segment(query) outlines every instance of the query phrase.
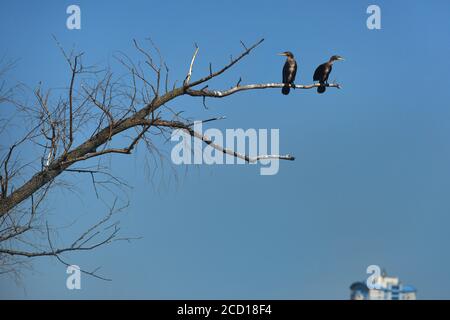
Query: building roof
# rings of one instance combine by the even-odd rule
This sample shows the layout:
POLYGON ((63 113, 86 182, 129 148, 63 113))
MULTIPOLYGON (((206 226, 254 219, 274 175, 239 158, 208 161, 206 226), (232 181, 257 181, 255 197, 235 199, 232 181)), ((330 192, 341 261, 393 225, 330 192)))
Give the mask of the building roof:
POLYGON ((353 282, 355 283, 351 284, 350 289, 353 290, 358 290, 367 291, 369 290, 366 284, 367 283, 361 282, 353 282))

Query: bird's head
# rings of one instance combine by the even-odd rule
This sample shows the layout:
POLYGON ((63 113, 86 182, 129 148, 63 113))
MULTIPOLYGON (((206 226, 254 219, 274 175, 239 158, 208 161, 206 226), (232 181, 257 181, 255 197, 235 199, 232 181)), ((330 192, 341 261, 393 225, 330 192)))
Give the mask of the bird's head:
POLYGON ((344 59, 344 58, 338 55, 333 55, 332 57, 331 55, 330 62, 339 61, 343 61, 344 59))
POLYGON ((289 51, 284 51, 286 52, 279 53, 278 55, 284 56, 292 58, 294 57, 293 53, 289 51))

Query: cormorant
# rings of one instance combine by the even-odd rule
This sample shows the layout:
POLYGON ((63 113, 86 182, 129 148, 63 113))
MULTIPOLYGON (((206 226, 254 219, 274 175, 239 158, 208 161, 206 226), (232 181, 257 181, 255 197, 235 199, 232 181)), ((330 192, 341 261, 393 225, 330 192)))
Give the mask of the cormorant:
POLYGON ((282 80, 285 85, 282 89, 282 92, 284 95, 288 95, 290 91, 290 86, 296 87, 294 83, 297 71, 297 64, 294 58, 294 56, 290 51, 286 51, 286 52, 281 53, 278 55, 286 56, 287 58, 283 68, 282 75, 282 80))
POLYGON ((328 77, 332 70, 332 66, 334 62, 335 61, 344 60, 344 58, 338 55, 333 55, 329 60, 329 61, 318 66, 314 73, 313 80, 315 81, 319 81, 320 85, 317 90, 318 93, 322 93, 326 91, 326 86, 324 86, 328 84, 328 77))

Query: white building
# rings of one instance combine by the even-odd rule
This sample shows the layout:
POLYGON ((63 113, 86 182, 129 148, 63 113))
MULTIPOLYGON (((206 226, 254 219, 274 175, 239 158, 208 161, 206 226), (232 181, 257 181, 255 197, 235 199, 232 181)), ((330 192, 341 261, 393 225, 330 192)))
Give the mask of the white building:
POLYGON ((416 300, 416 289, 411 286, 402 284, 397 277, 388 277, 384 271, 381 276, 377 277, 371 286, 371 288, 368 287, 366 282, 357 282, 353 283, 350 287, 351 293, 350 300, 416 300))

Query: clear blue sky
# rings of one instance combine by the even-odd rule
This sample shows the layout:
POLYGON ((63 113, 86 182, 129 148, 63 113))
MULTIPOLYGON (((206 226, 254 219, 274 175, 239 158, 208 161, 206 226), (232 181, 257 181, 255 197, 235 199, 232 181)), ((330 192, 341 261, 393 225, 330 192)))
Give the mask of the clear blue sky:
MULTIPOLYGON (((200 99, 182 99, 170 105, 194 118, 202 119, 218 115, 227 116, 227 120, 213 125, 223 128, 280 128, 281 153, 292 153, 298 158, 293 162, 282 162, 277 176, 260 176, 258 166, 196 166, 178 170, 178 182, 166 163, 164 174, 150 179, 143 148, 134 156, 112 158, 113 170, 134 187, 129 193, 131 205, 122 218, 123 234, 143 238, 131 243, 117 243, 96 251, 68 256, 69 261, 87 269, 102 265, 102 274, 114 279, 109 283, 83 276, 81 290, 68 291, 65 286, 65 267, 54 260, 43 258, 35 261, 34 272, 26 272, 21 287, 6 278, 0 279, 0 298, 139 298, 212 299, 219 298, 348 299, 350 283, 364 279, 367 265, 377 264, 419 290, 419 298, 450 298, 450 232, 450 85, 447 74, 450 69, 450 1, 261 1, 221 2, 201 1, 76 1, 82 12, 82 30, 70 31, 65 28, 67 1, 0 1, 0 55, 20 60, 10 76, 33 87, 41 80, 49 87, 67 86, 67 67, 51 36, 55 35, 65 47, 75 46, 84 52, 88 62, 116 66, 111 56, 119 50, 133 54, 131 38, 144 39, 150 36, 159 47, 171 71, 172 80, 184 78, 196 42, 201 47, 193 77, 207 74, 209 61, 218 67, 241 50, 240 39, 249 44, 264 36, 266 42, 239 65, 213 84, 218 88, 227 88, 242 76, 243 83, 279 81, 283 59, 274 54, 287 50, 294 52, 299 64, 297 83, 310 84, 315 67, 333 54, 343 55, 347 61, 335 65, 331 79, 342 83, 343 90, 329 90, 319 97, 312 89, 281 96, 279 89, 244 93, 222 100, 209 100, 209 110, 204 110, 200 99), (382 9, 382 30, 372 31, 366 28, 366 7, 377 3, 382 9)), ((90 179, 65 177, 78 183, 80 196, 69 192, 55 194, 50 200, 53 222, 65 223, 76 217, 99 217, 106 208, 93 197, 90 179)), ((75 235, 61 231, 61 242, 75 235)))

